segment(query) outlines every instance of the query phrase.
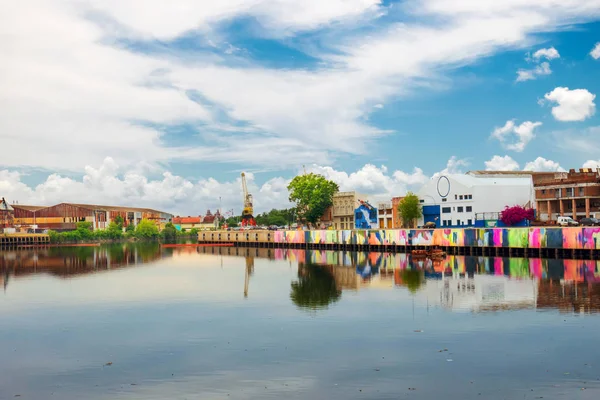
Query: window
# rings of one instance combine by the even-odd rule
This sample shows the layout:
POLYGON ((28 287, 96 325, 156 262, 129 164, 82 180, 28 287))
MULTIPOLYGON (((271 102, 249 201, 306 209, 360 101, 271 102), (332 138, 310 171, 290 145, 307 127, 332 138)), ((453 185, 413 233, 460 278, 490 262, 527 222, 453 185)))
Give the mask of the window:
POLYGON ((457 207, 457 212, 462 213, 464 209, 461 205, 461 207, 457 207))
POLYGON ((420 203, 424 203, 424 200, 422 199, 419 200, 420 203))
POLYGON ((449 213, 451 212, 451 208, 449 207, 443 207, 442 209, 442 213, 449 213))
POLYGON ((543 195, 546 194, 546 190, 544 189, 542 190, 541 191, 542 196, 543 195))
POLYGON ((467 195, 466 198, 470 200, 472 199, 472 195, 467 195))
POLYGON ((463 195, 460 195, 459 198, 459 200, 463 200, 463 195))
POLYGON ((446 220, 443 220, 442 222, 442 226, 446 226, 446 220))
POLYGON ((566 188, 566 196, 569 197, 573 197, 574 195, 574 188, 566 188))
POLYGON ((579 187, 579 196, 584 196, 584 187, 579 187))
POLYGON ((442 198, 442 202, 446 202, 447 200, 447 198, 442 198))
POLYGON ((472 212, 472 206, 466 206, 466 212, 472 212))
POLYGON ((455 200, 459 199, 458 198, 458 195, 455 195, 455 200))
POLYGON ((461 224, 461 220, 457 220, 457 224, 455 225, 460 226, 461 224))
POLYGON ((470 219, 468 220, 467 221, 467 225, 472 225, 472 220, 470 219))

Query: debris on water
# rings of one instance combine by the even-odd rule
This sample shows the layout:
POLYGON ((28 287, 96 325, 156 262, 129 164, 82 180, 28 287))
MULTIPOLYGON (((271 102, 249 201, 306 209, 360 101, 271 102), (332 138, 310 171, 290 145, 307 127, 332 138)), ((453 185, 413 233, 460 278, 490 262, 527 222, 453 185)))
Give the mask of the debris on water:
POLYGON ((378 368, 377 368, 374 370, 378 372, 381 370, 378 368))
POLYGON ((414 332, 418 333, 422 333, 424 331, 422 330, 414 330, 414 332))
POLYGON ((106 366, 110 366, 114 363, 112 362, 108 362, 104 365, 106 366))
POLYGON ((409 390, 414 391, 417 389, 415 388, 408 388, 409 390))
POLYGON ((453 362, 453 359, 447 359, 447 362, 453 362))
POLYGON ((132 386, 136 386, 138 384, 133 383, 129 384, 132 386))
POLYGON ((21 395, 19 394, 17 394, 13 397, 21 397, 21 395))

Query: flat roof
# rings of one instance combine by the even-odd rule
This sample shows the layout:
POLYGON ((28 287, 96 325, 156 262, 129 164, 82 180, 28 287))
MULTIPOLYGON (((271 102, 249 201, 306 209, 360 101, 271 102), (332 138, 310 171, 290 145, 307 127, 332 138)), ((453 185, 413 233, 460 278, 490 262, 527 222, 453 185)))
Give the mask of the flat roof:
POLYGON ((29 211, 38 211, 38 210, 57 206, 62 204, 71 206, 93 210, 112 211, 146 212, 167 214, 172 215, 172 214, 165 212, 149 208, 131 207, 121 206, 99 205, 92 204, 72 203, 64 203, 60 203, 50 206, 43 206, 23 205, 17 204, 13 205, 13 208, 18 208, 23 209, 29 211))

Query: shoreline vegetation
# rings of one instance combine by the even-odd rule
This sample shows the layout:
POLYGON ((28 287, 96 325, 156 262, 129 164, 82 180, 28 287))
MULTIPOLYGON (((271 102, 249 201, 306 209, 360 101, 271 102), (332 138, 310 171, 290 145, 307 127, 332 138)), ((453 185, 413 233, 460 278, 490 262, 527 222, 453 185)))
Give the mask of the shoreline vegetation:
POLYGON ((143 242, 159 241, 166 243, 174 243, 182 239, 188 239, 197 240, 198 236, 198 229, 192 229, 188 232, 184 232, 178 231, 172 223, 167 223, 161 232, 153 221, 145 220, 140 221, 136 227, 129 225, 123 230, 123 221, 116 220, 109 223, 108 228, 101 230, 93 230, 93 226, 91 222, 79 222, 76 229, 72 231, 58 232, 50 230, 48 233, 50 239, 50 243, 54 244, 95 243, 107 243, 130 242, 138 241, 143 242))

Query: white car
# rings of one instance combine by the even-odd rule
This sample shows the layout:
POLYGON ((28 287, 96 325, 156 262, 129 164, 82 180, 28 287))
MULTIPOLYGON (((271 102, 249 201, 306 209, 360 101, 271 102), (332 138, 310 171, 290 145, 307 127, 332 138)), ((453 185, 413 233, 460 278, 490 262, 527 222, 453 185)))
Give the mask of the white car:
POLYGON ((557 225, 564 226, 577 226, 580 224, 572 218, 570 217, 563 216, 559 216, 557 220, 557 225))

